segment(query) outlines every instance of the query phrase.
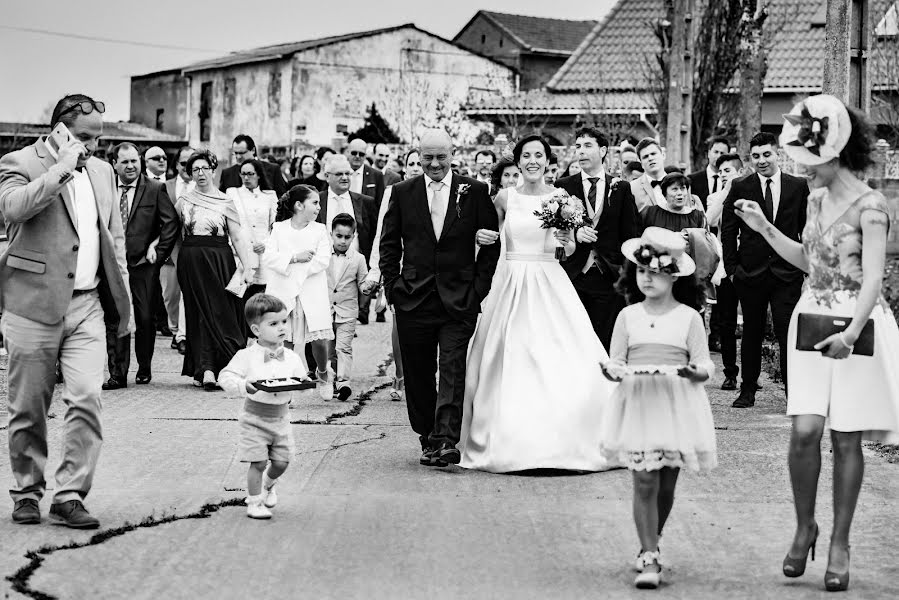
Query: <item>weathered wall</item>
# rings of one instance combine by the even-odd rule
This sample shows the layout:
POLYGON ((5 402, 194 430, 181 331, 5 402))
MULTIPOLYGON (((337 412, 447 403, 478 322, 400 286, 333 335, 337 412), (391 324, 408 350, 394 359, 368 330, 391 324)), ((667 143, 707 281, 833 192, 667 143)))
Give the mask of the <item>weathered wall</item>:
POLYGON ((291 142, 291 103, 292 73, 290 60, 279 60, 190 73, 191 81, 191 144, 210 148, 219 158, 223 166, 231 165, 230 147, 233 136, 242 133, 250 135, 259 147, 289 147, 291 142), (208 140, 201 139, 201 94, 203 83, 212 82, 212 92, 210 110, 210 134, 208 140), (275 83, 280 76, 280 87, 275 83))
POLYGON ((361 38, 299 53, 293 58, 293 123, 296 128, 305 127, 305 139, 314 145, 330 143, 340 127, 351 132, 361 126, 368 107, 374 102, 381 114, 404 141, 412 141, 422 120, 433 115, 439 103, 452 107, 484 94, 511 94, 514 76, 509 69, 492 61, 472 54, 451 44, 413 29, 401 29, 375 36, 361 38))
POLYGON ((162 132, 180 136, 186 136, 187 118, 185 107, 187 102, 188 86, 187 80, 177 72, 167 72, 156 75, 131 78, 130 95, 130 121, 138 123, 153 128, 157 126, 157 110, 164 109, 162 132))
POLYGON ((481 15, 456 39, 457 43, 470 50, 493 58, 513 68, 518 69, 519 65, 518 55, 521 50, 521 46, 491 22, 481 15), (482 44, 482 35, 484 40, 482 44))

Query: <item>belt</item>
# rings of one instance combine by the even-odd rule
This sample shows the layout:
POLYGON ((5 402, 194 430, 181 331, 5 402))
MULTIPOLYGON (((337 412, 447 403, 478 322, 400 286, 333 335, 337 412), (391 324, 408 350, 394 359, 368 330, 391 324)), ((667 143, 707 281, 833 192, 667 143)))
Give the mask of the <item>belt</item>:
POLYGON ((79 290, 80 289, 73 290, 72 296, 74 297, 94 292, 98 289, 96 287, 94 288, 79 290))

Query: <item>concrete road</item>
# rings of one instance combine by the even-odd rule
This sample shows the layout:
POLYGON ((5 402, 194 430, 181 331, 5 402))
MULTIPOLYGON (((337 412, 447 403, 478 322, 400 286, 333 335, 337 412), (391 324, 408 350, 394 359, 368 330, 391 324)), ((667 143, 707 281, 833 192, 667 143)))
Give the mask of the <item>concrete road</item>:
MULTIPOLYGON (((632 522, 630 475, 625 471, 582 475, 558 472, 503 475, 419 467, 417 437, 409 430, 404 405, 389 400, 386 388, 390 380, 389 328, 375 323, 358 329, 356 397, 347 403, 325 402, 305 391, 291 412, 298 446, 295 459, 279 487, 280 503, 271 522, 248 520, 243 505, 246 468, 235 460, 238 400, 192 388, 180 374, 180 357, 159 337, 153 384, 104 394, 105 445, 88 508, 103 521, 100 532, 77 532, 49 525, 15 526, 4 516, 0 522, 0 587, 7 598, 434 598, 702 598, 822 598, 831 515, 831 450, 826 443, 818 506, 822 530, 817 559, 800 580, 783 578, 779 567, 792 537, 793 517, 785 457, 789 428, 780 387, 767 380, 756 409, 738 411, 728 407, 735 394, 716 391, 722 375, 709 385, 718 430, 719 468, 708 475, 683 474, 672 516, 661 545, 666 568, 664 588, 654 593, 634 590, 631 566, 639 545, 632 522)), ((894 538, 899 515, 899 466, 870 454, 853 536, 851 598, 895 598, 894 538)), ((58 463, 62 405, 55 400, 49 475, 58 463)), ((0 489, 10 487, 8 455, 0 451, 0 489)), ((6 447, 6 430, 0 430, 0 446, 6 447)))

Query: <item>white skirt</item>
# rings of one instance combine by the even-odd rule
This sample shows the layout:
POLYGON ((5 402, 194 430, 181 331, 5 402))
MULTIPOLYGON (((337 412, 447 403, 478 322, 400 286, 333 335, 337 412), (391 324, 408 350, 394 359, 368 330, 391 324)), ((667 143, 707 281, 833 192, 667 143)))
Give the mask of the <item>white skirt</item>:
POLYGON ((796 351, 798 314, 811 313, 841 316, 851 320, 856 308, 856 299, 846 292, 834 292, 832 306, 820 304, 810 292, 805 290, 793 313, 788 332, 788 391, 787 414, 792 416, 809 414, 827 417, 831 430, 843 432, 863 432, 863 438, 888 443, 899 443, 899 366, 896 361, 899 356, 899 327, 891 311, 885 309, 883 299, 873 310, 870 317, 874 322, 875 343, 873 356, 852 355, 846 359, 838 360, 824 357, 819 351, 796 351))

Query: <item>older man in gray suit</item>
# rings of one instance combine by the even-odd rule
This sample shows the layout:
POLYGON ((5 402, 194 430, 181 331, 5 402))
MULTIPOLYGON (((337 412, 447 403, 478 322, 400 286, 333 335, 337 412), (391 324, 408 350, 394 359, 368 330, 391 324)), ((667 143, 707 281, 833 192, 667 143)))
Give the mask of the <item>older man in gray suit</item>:
POLYGON ((63 97, 52 111, 51 127, 64 123, 70 135, 58 145, 43 138, 29 146, 0 158, 0 211, 6 220, 10 246, 0 258, 0 323, 9 357, 9 450, 15 485, 10 492, 14 501, 13 522, 30 525, 41 521, 39 502, 46 489, 44 471, 47 459, 47 415, 54 389, 56 363, 58 359, 64 378, 62 399, 66 406, 63 447, 50 514, 52 522, 80 529, 96 529, 100 523, 84 509, 83 501, 90 490, 102 442, 100 397, 105 355, 105 321, 116 324, 119 336, 129 333, 131 317, 123 229, 112 166, 92 156, 102 132, 104 104, 80 94, 63 97))

